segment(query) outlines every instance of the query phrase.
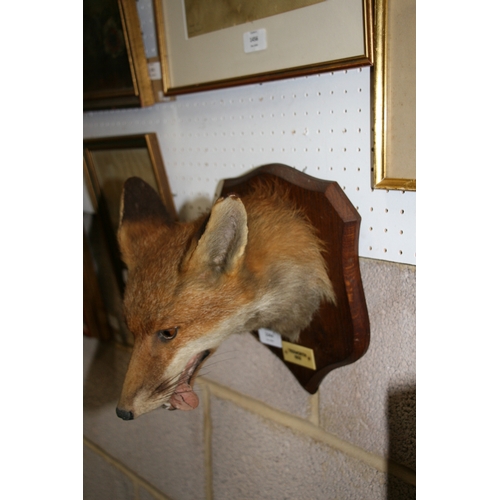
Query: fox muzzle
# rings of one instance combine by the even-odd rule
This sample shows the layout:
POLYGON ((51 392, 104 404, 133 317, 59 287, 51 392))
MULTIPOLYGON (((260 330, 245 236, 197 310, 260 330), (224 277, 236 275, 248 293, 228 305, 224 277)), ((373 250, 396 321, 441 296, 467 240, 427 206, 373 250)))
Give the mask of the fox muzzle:
POLYGON ((122 418, 124 420, 133 420, 134 418, 134 416, 132 412, 131 411, 123 410, 117 407, 116 409, 116 413, 118 417, 122 418))

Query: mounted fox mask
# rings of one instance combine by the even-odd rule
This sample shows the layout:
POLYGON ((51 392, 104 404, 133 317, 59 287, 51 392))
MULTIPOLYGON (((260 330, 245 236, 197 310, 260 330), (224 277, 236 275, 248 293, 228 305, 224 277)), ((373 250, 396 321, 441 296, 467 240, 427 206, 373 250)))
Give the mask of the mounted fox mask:
POLYGON ((219 199, 214 205, 209 216, 204 216, 194 222, 178 223, 171 220, 157 193, 140 178, 129 178, 124 186, 118 239, 123 259, 129 269, 124 299, 124 313, 127 324, 136 339, 117 410, 118 417, 128 420, 160 407, 171 409, 190 410, 198 407, 198 398, 193 389, 194 379, 201 365, 229 335, 267 328, 279 333, 293 342, 310 322, 322 301, 336 301, 322 255, 323 247, 308 219, 288 200, 286 190, 278 185, 257 182, 252 192, 241 198, 234 195, 219 199))

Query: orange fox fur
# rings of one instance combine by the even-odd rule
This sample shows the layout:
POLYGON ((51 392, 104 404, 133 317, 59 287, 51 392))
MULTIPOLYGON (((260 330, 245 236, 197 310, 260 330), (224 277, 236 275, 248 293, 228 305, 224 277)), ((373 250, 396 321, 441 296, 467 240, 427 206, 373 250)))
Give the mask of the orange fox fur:
POLYGON ((276 184, 258 184, 250 194, 241 198, 234 195, 219 199, 214 205, 209 216, 187 223, 173 223, 155 191, 141 179, 131 177, 125 184, 122 199, 121 219, 118 238, 123 259, 129 269, 124 301, 124 313, 127 324, 136 339, 117 410, 118 417, 129 420, 162 406, 171 409, 189 410, 198 406, 198 399, 192 388, 197 371, 204 360, 231 334, 256 330, 263 327, 276 331, 292 341, 297 341, 300 331, 308 325, 322 301, 335 301, 334 294, 322 254, 322 245, 309 222, 289 200, 285 191, 276 184))

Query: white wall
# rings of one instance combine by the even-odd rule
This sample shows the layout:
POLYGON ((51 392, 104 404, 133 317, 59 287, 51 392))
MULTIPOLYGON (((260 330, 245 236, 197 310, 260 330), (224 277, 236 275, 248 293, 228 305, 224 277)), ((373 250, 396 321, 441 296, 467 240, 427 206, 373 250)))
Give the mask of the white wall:
POLYGON ((362 217, 359 248, 360 256, 415 265, 415 193, 371 189, 371 132, 370 67, 180 96, 175 100, 143 109, 84 113, 84 138, 89 138, 153 132, 158 136, 165 166, 177 208, 183 217, 191 218, 208 209, 214 198, 220 179, 239 176, 258 166, 268 163, 285 163, 316 177, 338 182, 362 217))

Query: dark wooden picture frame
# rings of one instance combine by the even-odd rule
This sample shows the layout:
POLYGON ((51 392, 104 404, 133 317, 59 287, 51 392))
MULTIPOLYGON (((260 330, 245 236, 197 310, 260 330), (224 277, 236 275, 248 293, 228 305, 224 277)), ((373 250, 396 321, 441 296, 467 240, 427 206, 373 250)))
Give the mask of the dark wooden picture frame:
POLYGON ((83 331, 84 335, 98 338, 102 340, 110 340, 112 337, 112 330, 108 322, 106 307, 104 303, 95 265, 88 236, 84 230, 83 235, 83 331))
POLYGON ((83 30, 84 34, 83 45, 83 111, 115 108, 138 107, 152 106, 155 102, 152 85, 149 76, 140 23, 135 0, 83 0, 83 30))

